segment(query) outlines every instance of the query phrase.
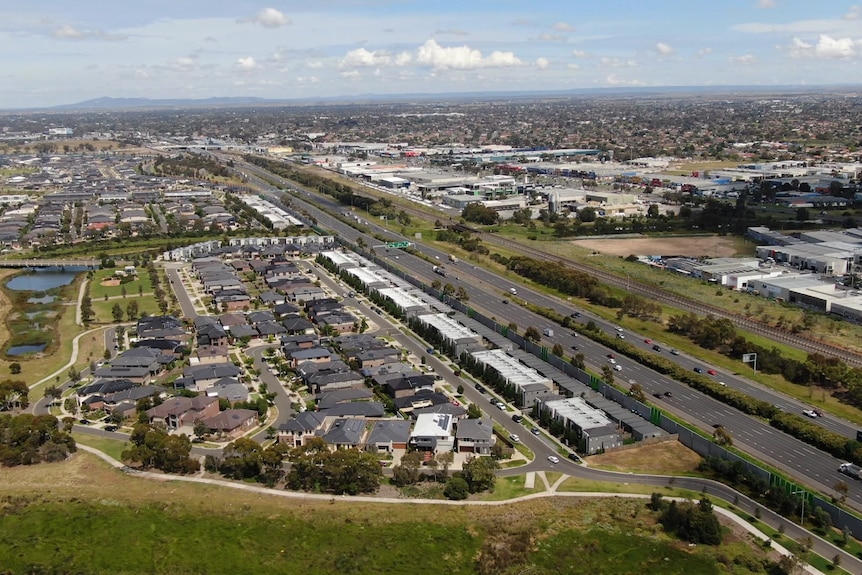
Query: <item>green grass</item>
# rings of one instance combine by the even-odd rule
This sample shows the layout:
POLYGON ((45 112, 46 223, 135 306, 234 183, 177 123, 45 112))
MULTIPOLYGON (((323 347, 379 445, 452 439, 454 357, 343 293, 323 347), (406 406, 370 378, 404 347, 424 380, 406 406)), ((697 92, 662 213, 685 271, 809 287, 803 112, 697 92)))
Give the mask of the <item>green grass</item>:
POLYGON ((139 292, 139 288, 142 288, 144 293, 148 293, 152 292, 152 285, 146 269, 142 268, 138 270, 137 279, 120 286, 105 286, 101 285, 102 280, 114 277, 114 273, 117 269, 122 270, 121 268, 97 270, 94 278, 90 283, 90 296, 93 301, 102 301, 105 295, 109 297, 120 297, 124 286, 126 290, 127 296, 133 295, 137 296, 139 292))
POLYGON ((131 445, 125 441, 111 439, 99 436, 96 436, 85 433, 72 433, 76 443, 94 448, 108 455, 118 461, 122 461, 121 453, 131 445))
POLYGON ((125 298, 105 301, 93 299, 92 305, 95 315, 94 321, 100 323, 113 323, 114 319, 112 313, 113 306, 118 303, 124 312, 123 322, 127 320, 125 312, 128 305, 131 301, 138 301, 138 314, 145 312, 155 316, 160 314, 157 302, 154 295, 146 295, 141 297, 136 293, 130 294, 125 298))
POLYGON ((513 499, 522 496, 545 491, 544 485, 537 476, 534 489, 529 489, 525 488, 526 475, 517 475, 519 476, 502 477, 498 477, 495 482, 494 491, 480 494, 477 499, 492 501, 497 501, 513 499))

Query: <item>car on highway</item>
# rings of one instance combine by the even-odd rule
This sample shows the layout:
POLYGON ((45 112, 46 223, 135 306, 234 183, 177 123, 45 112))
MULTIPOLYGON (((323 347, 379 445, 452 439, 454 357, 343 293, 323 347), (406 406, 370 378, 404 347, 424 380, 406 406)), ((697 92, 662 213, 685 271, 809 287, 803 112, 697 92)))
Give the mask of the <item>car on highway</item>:
POLYGON ((616 356, 612 353, 610 353, 606 355, 607 358, 614 359, 615 357, 616 356))
POLYGON ((579 337, 579 333, 577 332, 572 332, 572 337, 579 337))
POLYGON ((728 384, 724 383, 726 382, 720 381, 718 382, 720 386, 725 386, 728 384))
POLYGON ((712 376, 716 376, 717 375, 717 371, 714 369, 711 369, 707 370, 707 373, 712 376))
POLYGON ((616 360, 613 358, 609 358, 608 361, 608 363, 612 364, 616 364, 616 360))
POLYGON ((577 318, 581 316, 580 312, 574 312, 570 314, 571 319, 572 318, 577 318))
POLYGON ((658 344, 652 346, 652 348, 653 350, 660 353, 662 350, 662 349, 658 344))
POLYGON ((665 397, 673 397, 673 395, 671 391, 665 391, 664 394, 665 397))
POLYGON ((508 300, 504 299, 502 301, 503 304, 507 304, 509 303, 508 300))
POLYGON ((678 355, 681 353, 676 349, 671 349, 670 352, 673 355, 678 355))
POLYGON ((616 371, 621 372, 622 370, 622 366, 618 364, 616 365, 615 365, 613 369, 616 371))
POLYGON ((662 394, 658 392, 656 392, 652 394, 652 395, 657 398, 661 398, 662 396, 662 394))
POLYGON ((571 349, 577 351, 579 350, 579 346, 577 345, 573 345, 572 344, 571 349))
POLYGON ((520 440, 519 436, 515 434, 511 434, 509 437, 510 440, 514 443, 518 443, 521 441, 520 440))
POLYGON ((647 339, 649 338, 645 339, 644 338, 644 343, 649 344, 653 343, 652 342, 651 339, 647 339))
POLYGON ((701 374, 703 373, 703 369, 700 367, 695 367, 694 366, 693 371, 699 374, 701 374))
POLYGON ((615 330, 618 332, 623 332, 623 328, 619 326, 615 326, 615 330))
POLYGON ((803 415, 804 415, 811 418, 817 418, 818 414, 813 410, 803 410, 803 415))
POLYGON ((559 458, 553 455, 549 455, 547 459, 552 463, 554 464, 558 464, 560 462, 559 458))
POLYGON ((616 336, 619 339, 625 339, 625 335, 622 333, 617 333, 616 336))

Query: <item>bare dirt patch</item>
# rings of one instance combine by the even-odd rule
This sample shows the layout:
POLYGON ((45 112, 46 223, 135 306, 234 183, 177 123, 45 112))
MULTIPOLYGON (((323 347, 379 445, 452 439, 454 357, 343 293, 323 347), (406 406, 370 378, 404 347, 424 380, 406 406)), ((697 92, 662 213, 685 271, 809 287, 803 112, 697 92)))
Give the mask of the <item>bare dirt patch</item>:
POLYGON ((718 236, 692 236, 694 237, 631 238, 609 239, 593 239, 577 240, 573 242, 576 246, 607 254, 625 257, 632 254, 637 255, 685 256, 698 257, 704 256, 713 257, 731 257, 737 253, 737 246, 733 238, 718 236))
POLYGON ((701 460, 700 456, 677 441, 668 441, 660 443, 642 445, 632 448, 613 451, 587 458, 588 464, 592 467, 624 472, 659 474, 683 474, 695 471, 701 460))
POLYGON ((120 285, 121 281, 118 279, 105 279, 100 282, 101 287, 102 286, 107 287, 115 287, 120 285))

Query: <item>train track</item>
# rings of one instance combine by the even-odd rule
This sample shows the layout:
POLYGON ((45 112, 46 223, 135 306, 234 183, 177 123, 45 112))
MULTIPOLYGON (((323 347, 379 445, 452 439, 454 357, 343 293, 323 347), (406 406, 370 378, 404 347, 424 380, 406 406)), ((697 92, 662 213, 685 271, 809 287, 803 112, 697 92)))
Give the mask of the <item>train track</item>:
MULTIPOLYGON (((795 347, 806 352, 837 357, 851 366, 862 367, 862 355, 851 350, 827 343, 815 340, 765 324, 738 314, 729 312, 722 308, 693 300, 665 290, 627 278, 622 278, 599 268, 587 265, 572 259, 550 254, 524 244, 493 234, 470 228, 471 233, 487 244, 494 245, 543 261, 551 261, 562 264, 595 277, 604 283, 673 307, 680 310, 730 320, 737 326, 747 331, 771 340, 795 347)), ((423 219, 433 217, 424 211, 409 205, 401 205, 400 208, 410 215, 423 219)), ((304 186, 263 170, 269 175, 293 187, 309 192, 304 186)), ((369 193, 369 197, 376 199, 378 195, 369 193)))

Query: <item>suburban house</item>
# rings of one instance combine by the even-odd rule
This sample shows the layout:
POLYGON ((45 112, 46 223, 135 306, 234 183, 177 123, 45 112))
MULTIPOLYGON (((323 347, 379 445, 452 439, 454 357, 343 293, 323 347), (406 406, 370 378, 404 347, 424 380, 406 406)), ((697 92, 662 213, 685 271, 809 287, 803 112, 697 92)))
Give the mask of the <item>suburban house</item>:
POLYGON ((483 455, 490 455, 492 446, 496 443, 496 438, 493 431, 493 423, 490 418, 485 417, 477 419, 464 419, 458 422, 455 436, 457 445, 457 451, 461 453, 473 453, 483 455))
POLYGON ((183 397, 175 397, 167 399, 161 404, 146 411, 151 425, 163 425, 168 431, 174 431, 184 426, 192 426, 196 420, 204 420, 219 413, 218 399, 204 396, 198 396, 193 398, 183 397))
POLYGON ((418 416, 409 440, 410 445, 414 446, 417 450, 430 451, 436 453, 451 451, 454 446, 454 439, 452 435, 453 419, 450 415, 442 414, 423 414, 418 416))
POLYGON ((212 432, 223 434, 231 438, 235 438, 239 437, 256 426, 258 421, 258 412, 253 410, 245 409, 228 409, 203 420, 204 425, 212 432))
POLYGON ((339 418, 334 421, 326 432, 322 437, 325 442, 333 449, 339 449, 360 448, 366 431, 366 420, 354 418, 339 418))
POLYGON ((308 440, 320 435, 325 419, 325 415, 321 413, 310 411, 306 411, 298 414, 295 418, 289 420, 278 427, 277 434, 277 441, 295 447, 303 446, 308 440))
POLYGON ((405 420, 394 420, 384 419, 375 421, 366 441, 365 446, 366 450, 374 452, 380 452, 391 453, 397 449, 407 449, 410 436, 410 422, 405 420))

